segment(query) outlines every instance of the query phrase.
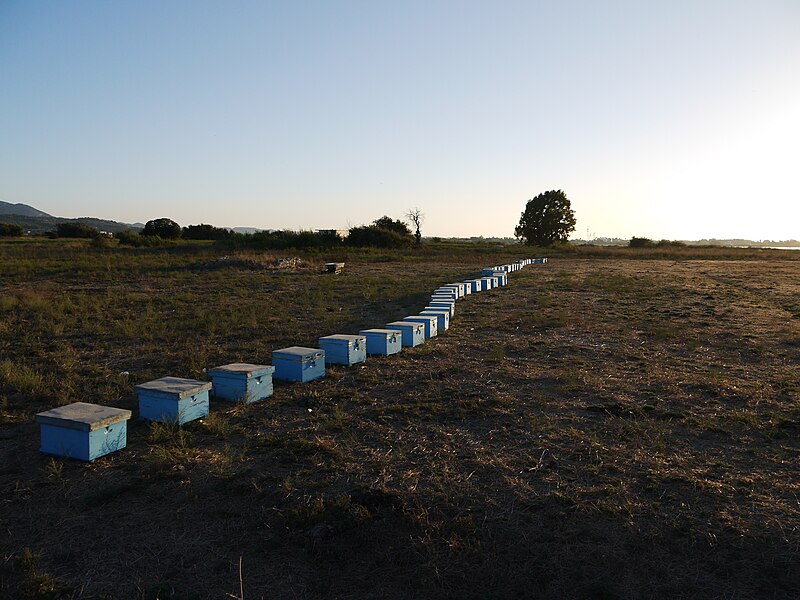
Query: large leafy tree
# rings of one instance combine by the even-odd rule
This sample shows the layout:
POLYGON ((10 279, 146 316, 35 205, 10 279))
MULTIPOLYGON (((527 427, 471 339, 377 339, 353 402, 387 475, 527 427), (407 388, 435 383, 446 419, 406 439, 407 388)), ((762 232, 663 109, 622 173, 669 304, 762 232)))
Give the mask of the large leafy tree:
POLYGON ((570 202, 562 190, 551 190, 540 194, 527 202, 525 209, 521 215, 520 221, 515 230, 515 236, 530 245, 543 246, 550 246, 558 242, 565 242, 568 238, 569 233, 575 230, 576 220, 570 202))
POLYGON ((160 219, 151 220, 146 223, 141 235, 148 236, 157 236, 166 239, 176 239, 181 237, 182 231, 180 225, 168 218, 158 218, 160 219))
POLYGON ((372 226, 394 232, 402 236, 410 236, 412 232, 411 231, 406 223, 400 220, 394 220, 387 216, 384 216, 373 222, 372 226))

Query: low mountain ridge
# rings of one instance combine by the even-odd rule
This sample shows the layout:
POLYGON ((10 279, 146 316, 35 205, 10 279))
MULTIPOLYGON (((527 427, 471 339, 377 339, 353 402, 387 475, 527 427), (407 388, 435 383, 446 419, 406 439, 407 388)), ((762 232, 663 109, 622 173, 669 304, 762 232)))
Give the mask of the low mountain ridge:
POLYGON ((0 215, 18 215, 28 217, 52 217, 51 215, 26 204, 20 203, 15 204, 3 201, 0 200, 0 215))
POLYGON ((144 228, 144 224, 139 223, 131 224, 90 217, 68 218, 53 216, 26 204, 20 203, 16 204, 0 201, 0 221, 20 225, 24 230, 32 235, 41 235, 53 230, 61 223, 83 223, 98 230, 113 233, 129 230, 139 231, 144 228))

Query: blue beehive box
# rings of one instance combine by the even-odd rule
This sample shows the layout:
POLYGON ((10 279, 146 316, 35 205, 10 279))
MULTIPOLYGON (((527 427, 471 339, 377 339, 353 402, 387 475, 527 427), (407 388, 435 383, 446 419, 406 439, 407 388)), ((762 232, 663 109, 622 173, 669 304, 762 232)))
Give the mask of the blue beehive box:
POLYGON ((461 282, 457 282, 455 283, 451 283, 442 287, 456 287, 458 291, 460 298, 470 293, 468 286, 461 282))
POLYGON ((286 381, 296 381, 304 383, 325 376, 325 350, 294 346, 274 351, 272 355, 272 362, 275 369, 273 378, 286 381))
POLYGON ((395 354, 401 352, 402 348, 402 332, 395 329, 381 329, 377 328, 364 330, 359 332, 361 335, 366 337, 366 350, 368 354, 385 355, 395 354))
POLYGON ((405 321, 397 321, 386 324, 386 328, 401 331, 401 343, 403 347, 413 347, 424 343, 425 339, 424 323, 405 321))
POLYGON ((419 314, 423 316, 437 316, 437 331, 440 332, 446 331, 449 327, 450 314, 448 309, 439 309, 431 307, 427 307, 419 314))
POLYGON ((325 351, 325 358, 326 364, 339 364, 348 366, 365 361, 367 357, 367 351, 366 347, 367 341, 364 335, 355 335, 335 334, 319 338, 319 347, 325 351))
POLYGON ((455 303, 451 300, 445 299, 437 300, 433 299, 428 302, 428 306, 435 308, 445 308, 449 310, 451 318, 454 314, 454 305, 455 303))
POLYGON ((480 279, 471 279, 464 282, 465 284, 469 285, 471 293, 477 293, 482 291, 482 285, 480 279))
POLYGON ((467 294, 465 287, 463 283, 458 282, 456 283, 450 283, 440 287, 440 289, 455 289, 457 292, 459 298, 467 294))
POLYGON ((494 283, 494 279, 491 277, 486 276, 481 278, 483 290, 490 290, 494 287, 495 287, 494 283))
POLYGON ((481 274, 483 277, 492 275, 495 270, 495 267, 488 267, 482 269, 481 274))
POLYGON ((428 339, 438 335, 438 318, 434 316, 411 315, 402 319, 402 321, 406 321, 422 323, 424 327, 425 338, 428 339))
POLYGON ((209 411, 209 392, 213 383, 196 380, 173 377, 166 377, 137 385, 135 389, 139 402, 139 418, 168 423, 175 423, 179 425, 207 416, 209 411))
POLYGON ((241 401, 247 403, 257 402, 272 396, 273 392, 272 376, 275 369, 269 365, 258 365, 247 363, 233 363, 209 369, 208 373, 212 381, 212 394, 216 398, 233 402, 241 401))
POLYGON ((454 303, 458 299, 455 297, 455 293, 435 292, 431 295, 431 300, 437 300, 450 301, 454 303))
POLYGON ((465 281, 463 282, 459 282, 459 283, 462 287, 463 292, 462 295, 468 295, 472 293, 472 286, 470 282, 465 281))
POLYGON ((90 461, 125 447, 127 438, 127 422, 131 417, 131 411, 82 402, 77 402, 36 414, 36 419, 40 426, 41 452, 46 454, 71 458, 84 461, 90 461))
POLYGON ((443 287, 433 290, 433 294, 431 294, 431 297, 436 296, 440 296, 446 298, 450 298, 453 300, 458 300, 458 290, 451 288, 446 288, 443 287))

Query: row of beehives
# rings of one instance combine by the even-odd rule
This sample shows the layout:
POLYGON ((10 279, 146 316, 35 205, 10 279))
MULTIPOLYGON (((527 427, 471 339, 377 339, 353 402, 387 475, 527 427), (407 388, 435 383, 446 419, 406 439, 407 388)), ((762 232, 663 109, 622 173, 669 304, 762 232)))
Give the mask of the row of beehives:
MULTIPOLYGON (((468 294, 506 285, 508 273, 533 263, 545 263, 547 259, 523 259, 514 263, 483 269, 481 277, 443 286, 434 291, 428 304, 420 314, 389 323, 383 329, 366 329, 355 335, 336 334, 319 338, 319 348, 291 347, 272 352, 272 365, 233 363, 208 370, 211 382, 173 377, 166 377, 138 385, 135 389, 139 403, 139 417, 148 420, 173 423, 180 425, 206 416, 209 411, 209 391, 216 399, 250 403, 266 399, 273 394, 273 378, 285 381, 307 382, 324 376, 326 363, 350 366, 365 361, 368 355, 389 355, 398 353, 405 347, 413 347, 449 328, 450 319, 454 313, 456 300, 468 294)), ((41 453, 89 461, 125 447, 127 440, 127 421, 133 414, 129 410, 78 402, 37 414, 41 437, 41 453)))

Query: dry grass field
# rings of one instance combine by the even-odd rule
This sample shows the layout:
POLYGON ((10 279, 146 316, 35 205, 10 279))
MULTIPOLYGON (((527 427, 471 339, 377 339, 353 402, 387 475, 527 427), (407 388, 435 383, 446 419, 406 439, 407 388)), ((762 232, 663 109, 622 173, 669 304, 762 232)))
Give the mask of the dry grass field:
POLYGON ((0 597, 105 599, 346 598, 798 598, 800 588, 800 252, 675 249, 660 250, 592 249, 556 252, 549 262, 510 275, 508 287, 460 299, 449 332, 394 357, 372 357, 358 368, 330 367, 326 379, 305 385, 276 383, 272 400, 247 406, 212 401, 210 417, 180 429, 130 420, 127 449, 87 464, 40 455, 35 412, 79 400, 136 410, 133 385, 166 375, 204 378, 203 369, 234 361, 269 363, 271 350, 290 345, 313 345, 320 335, 357 332, 419 311, 435 286, 474 275, 480 268, 531 255, 524 247, 310 255, 297 270, 273 270, 271 253, 234 254, 224 261, 216 248, 95 249, 60 243, 0 244, 0 597), (320 263, 336 259, 348 263, 342 275, 320 275, 320 263))

